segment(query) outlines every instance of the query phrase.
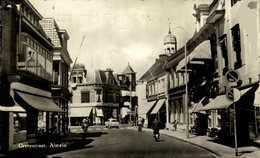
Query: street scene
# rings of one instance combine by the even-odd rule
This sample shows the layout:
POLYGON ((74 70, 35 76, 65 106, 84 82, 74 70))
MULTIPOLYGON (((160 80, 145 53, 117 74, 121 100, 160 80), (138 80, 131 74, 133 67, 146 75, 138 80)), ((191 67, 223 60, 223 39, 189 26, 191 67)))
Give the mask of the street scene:
POLYGON ((0 0, 0 157, 49 158, 71 158, 75 157, 106 158, 163 158, 186 157, 206 158, 221 157, 260 157, 260 50, 260 2, 255 0, 112 0, 0 0))

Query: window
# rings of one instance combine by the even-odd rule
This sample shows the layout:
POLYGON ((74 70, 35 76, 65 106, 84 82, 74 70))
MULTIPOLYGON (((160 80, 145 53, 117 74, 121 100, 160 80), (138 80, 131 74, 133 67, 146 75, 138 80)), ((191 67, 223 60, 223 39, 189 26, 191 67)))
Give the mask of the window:
POLYGON ((101 90, 96 90, 97 98, 97 102, 101 102, 101 90))
POLYGON ((89 98, 90 94, 89 92, 81 92, 81 103, 89 103, 90 101, 90 96, 89 98))
POLYGON ((73 83, 76 83, 76 77, 73 77, 73 83))
POLYGON ((78 77, 79 81, 79 83, 82 83, 82 77, 78 77))
POLYGON ((219 40, 220 40, 220 46, 222 54, 223 60, 223 64, 224 66, 223 71, 223 75, 225 75, 225 74, 228 70, 228 59, 227 44, 227 40, 226 35, 222 35, 224 36, 221 36, 219 40))
POLYGON ((218 63, 217 48, 216 39, 216 35, 215 33, 210 36, 211 51, 212 55, 211 53, 212 59, 212 63, 215 63, 211 66, 213 66, 213 70, 214 72, 212 73, 217 72, 218 67, 218 63))
POLYGON ((232 30, 232 43, 233 49, 236 54, 236 62, 234 64, 234 69, 238 69, 238 68, 242 67, 241 51, 240 35, 240 33, 239 24, 235 25, 231 30, 232 30))

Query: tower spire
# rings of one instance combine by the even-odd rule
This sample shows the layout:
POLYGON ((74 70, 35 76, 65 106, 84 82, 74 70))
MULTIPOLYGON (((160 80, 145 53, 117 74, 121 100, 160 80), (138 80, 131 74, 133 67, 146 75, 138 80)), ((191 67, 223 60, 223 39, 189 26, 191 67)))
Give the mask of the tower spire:
POLYGON ((169 22, 169 32, 167 33, 171 34, 171 22, 169 22))

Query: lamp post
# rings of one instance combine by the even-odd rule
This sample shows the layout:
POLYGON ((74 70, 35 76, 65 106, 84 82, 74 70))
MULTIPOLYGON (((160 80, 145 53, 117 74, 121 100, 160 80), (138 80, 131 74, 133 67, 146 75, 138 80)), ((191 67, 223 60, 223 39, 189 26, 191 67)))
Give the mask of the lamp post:
POLYGON ((186 33, 185 29, 179 26, 175 27, 173 30, 173 34, 174 32, 174 30, 178 28, 182 30, 184 33, 185 52, 185 76, 184 74, 185 78, 185 106, 186 112, 185 110, 186 116, 186 123, 187 121, 186 128, 186 138, 189 138, 189 120, 188 105, 188 93, 187 78, 187 57, 186 42, 186 33))

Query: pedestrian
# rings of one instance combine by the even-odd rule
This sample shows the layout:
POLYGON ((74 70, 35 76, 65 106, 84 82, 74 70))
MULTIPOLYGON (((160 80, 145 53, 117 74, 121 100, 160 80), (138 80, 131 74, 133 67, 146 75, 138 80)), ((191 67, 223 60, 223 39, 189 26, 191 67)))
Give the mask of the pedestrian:
POLYGON ((157 122, 157 118, 155 118, 152 124, 153 134, 154 138, 156 139, 159 139, 160 133, 159 135, 160 124, 158 120, 157 122), (156 138, 156 135, 158 135, 158 137, 156 138))
POLYGON ((88 120, 84 118, 82 121, 82 129, 85 133, 87 130, 89 125, 88 120))

